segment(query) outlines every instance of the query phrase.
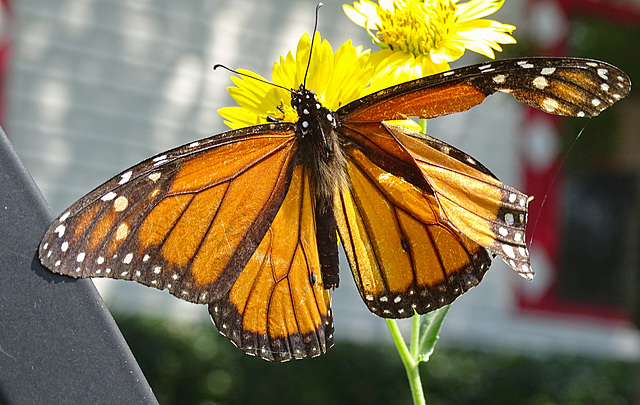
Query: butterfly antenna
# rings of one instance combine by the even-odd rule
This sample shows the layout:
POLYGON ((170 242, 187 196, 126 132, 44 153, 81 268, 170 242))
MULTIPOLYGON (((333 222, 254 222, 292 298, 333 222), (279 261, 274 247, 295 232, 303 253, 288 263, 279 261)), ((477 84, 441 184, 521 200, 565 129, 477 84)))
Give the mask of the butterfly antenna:
POLYGON ((586 127, 586 123, 579 132, 569 147, 564 155, 549 184, 543 198, 534 223, 531 234, 531 238, 529 242, 530 247, 534 241, 535 232, 540 218, 542 214, 543 207, 544 207, 550 192, 551 188, 556 182, 560 173, 560 170, 563 168, 570 153, 583 133, 586 127))
POLYGON ((309 58, 305 73, 303 83, 303 85, 306 89, 306 81, 309 70, 310 69, 311 59, 312 54, 314 45, 315 35, 317 31, 319 16, 319 10, 323 5, 324 4, 320 1, 316 7, 316 11, 314 27, 312 36, 311 41, 310 49, 309 58))
POLYGON ((248 74, 242 73, 227 67, 221 64, 217 64, 213 66, 213 70, 216 70, 218 68, 222 68, 230 72, 239 76, 248 78, 277 87, 285 90, 289 92, 292 92, 292 90, 282 86, 276 84, 255 76, 248 74))

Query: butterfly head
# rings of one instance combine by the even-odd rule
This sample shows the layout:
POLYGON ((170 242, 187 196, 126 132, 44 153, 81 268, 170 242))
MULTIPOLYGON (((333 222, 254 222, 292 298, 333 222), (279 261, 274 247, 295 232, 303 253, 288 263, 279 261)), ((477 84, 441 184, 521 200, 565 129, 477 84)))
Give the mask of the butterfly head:
POLYGON ((295 110, 299 117, 298 124, 301 136, 307 135, 312 129, 312 124, 317 124, 316 121, 320 112, 325 112, 331 115, 332 122, 336 122, 329 110, 323 107, 318 99, 316 94, 311 90, 305 89, 303 84, 299 90, 292 93, 291 106, 295 110))

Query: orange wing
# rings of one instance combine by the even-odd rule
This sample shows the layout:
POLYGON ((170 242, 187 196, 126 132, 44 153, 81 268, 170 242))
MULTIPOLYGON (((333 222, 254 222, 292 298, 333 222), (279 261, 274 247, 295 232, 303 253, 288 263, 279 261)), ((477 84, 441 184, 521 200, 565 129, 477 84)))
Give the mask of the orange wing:
POLYGON ((237 346, 247 353, 273 361, 284 361, 296 358, 315 357, 325 352, 333 343, 333 324, 330 306, 330 295, 323 285, 317 247, 313 203, 308 176, 303 166, 297 166, 287 195, 271 226, 244 269, 233 285, 228 296, 209 305, 209 310, 219 330, 237 346))
POLYGON ((549 113, 582 117, 594 116, 629 93, 630 79, 620 70, 604 62, 582 59, 532 58, 489 62, 438 74, 388 88, 345 105, 336 112, 349 162, 349 175, 369 179, 361 182, 352 181, 352 190, 344 191, 335 205, 342 239, 362 296, 371 310, 384 317, 410 316, 409 307, 424 312, 446 304, 480 280, 488 262, 484 248, 499 256, 512 268, 528 279, 533 277, 525 242, 528 196, 499 182, 490 171, 463 152, 439 140, 382 121, 412 117, 431 118, 467 110, 480 103, 489 95, 496 92, 510 93, 519 101, 549 113), (418 228, 446 230, 449 236, 442 238, 424 234, 413 236, 403 222, 403 215, 413 216, 418 228), (417 264, 416 257, 421 257, 423 262, 436 261, 432 275, 417 264), (442 260, 447 251, 456 251, 456 260, 450 264, 442 260), (426 297, 424 302, 414 298, 418 291, 426 297), (374 198, 382 198, 381 207, 375 208, 374 198), (379 220, 372 213, 381 212, 379 220), (413 193, 415 197, 400 198, 413 193))
POLYGON ((453 229, 504 259, 508 265, 525 277, 530 279, 534 276, 529 264, 529 257, 524 238, 527 216, 527 196, 497 180, 491 172, 467 154, 439 140, 396 125, 385 123, 351 123, 344 126, 344 133, 355 143, 363 146, 364 154, 383 170, 408 182, 425 194, 431 196, 441 220, 453 229))
POLYGON ((344 106, 337 111, 339 122, 377 122, 417 117, 428 119, 467 110, 479 104, 488 96, 496 92, 509 93, 520 102, 552 114, 581 117, 593 117, 629 94, 631 80, 619 69, 607 63, 595 60, 576 58, 529 58, 501 60, 460 68, 393 86, 357 100, 344 106))
POLYGON ((323 286, 316 242, 313 203, 308 177, 300 165, 294 168, 297 144, 291 123, 259 126, 229 132, 175 149, 141 163, 104 184, 77 202, 58 218, 46 233, 40 248, 40 256, 44 265, 57 272, 75 277, 107 277, 132 280, 161 289, 192 302, 209 304, 209 311, 219 330, 243 351, 273 361, 318 356, 332 346, 333 328, 329 293, 323 286))
POLYGON ((506 264, 526 278, 533 279, 533 273, 530 267, 528 250, 525 241, 525 231, 527 218, 528 196, 500 182, 494 177, 479 169, 479 165, 471 157, 456 149, 439 141, 442 146, 414 137, 414 132, 402 127, 386 124, 385 128, 413 159, 431 188, 440 208, 442 217, 457 230, 504 260, 506 264))
POLYGON ((426 313, 449 303, 470 288, 478 284, 489 267, 491 260, 484 248, 457 230, 442 214, 435 196, 416 186, 408 181, 381 168, 358 149, 351 149, 347 156, 347 169, 351 182, 351 187, 343 190, 336 198, 334 206, 340 236, 348 258, 356 284, 365 303, 373 313, 386 318, 401 318, 413 316, 414 312, 426 313))
POLYGON ((168 289, 170 293, 191 302, 210 303, 226 296, 270 226, 287 193, 293 170, 293 159, 297 145, 292 124, 269 124, 225 133, 180 147, 147 160, 115 177, 82 198, 55 220, 43 238, 39 252, 42 263, 53 271, 75 277, 107 277, 132 280, 160 289, 168 289))

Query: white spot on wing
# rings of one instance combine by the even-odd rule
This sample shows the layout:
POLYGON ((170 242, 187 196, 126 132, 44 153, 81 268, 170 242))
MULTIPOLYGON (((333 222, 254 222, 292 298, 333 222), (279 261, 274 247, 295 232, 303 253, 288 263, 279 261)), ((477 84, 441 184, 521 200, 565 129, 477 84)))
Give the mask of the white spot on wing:
POLYGON ((121 212, 125 210, 127 208, 128 204, 128 199, 124 196, 119 196, 114 202, 114 210, 117 212, 121 212))
POLYGON ((553 112, 558 109, 559 105, 558 101, 554 99, 550 98, 545 98, 542 103, 542 107, 548 112, 553 112))
POLYGON ((66 228, 65 225, 60 224, 55 228, 54 233, 57 233, 59 238, 63 236, 65 232, 66 228))
POLYGON ((505 222, 510 226, 514 224, 514 218, 513 214, 509 213, 506 213, 504 216, 505 222))
POLYGON ((506 78, 507 76, 503 74, 499 74, 494 76, 493 76, 492 80, 493 78, 494 83, 499 84, 503 84, 506 80, 506 78))
POLYGON ((155 166, 161 165, 167 162, 167 155, 162 155, 153 159, 154 165, 155 166))
POLYGON ((542 76, 537 76, 533 81, 532 83, 536 88, 541 90, 548 86, 548 82, 546 78, 542 76))
POLYGON ((133 258, 133 254, 131 253, 129 253, 124 257, 123 262, 125 264, 129 264, 131 263, 133 258))
POLYGON ((509 245, 502 245, 502 248, 504 252, 507 256, 511 258, 516 258, 515 253, 513 249, 514 248, 509 245))
POLYGON ((132 175, 132 171, 129 171, 121 175, 121 179, 118 184, 121 185, 129 181, 132 175))
POLYGON ((602 78, 605 80, 608 80, 608 70, 604 68, 601 68, 597 69, 597 74, 602 78))
POLYGON ((102 201, 110 201, 114 199, 117 195, 115 192, 110 191, 101 198, 102 201))

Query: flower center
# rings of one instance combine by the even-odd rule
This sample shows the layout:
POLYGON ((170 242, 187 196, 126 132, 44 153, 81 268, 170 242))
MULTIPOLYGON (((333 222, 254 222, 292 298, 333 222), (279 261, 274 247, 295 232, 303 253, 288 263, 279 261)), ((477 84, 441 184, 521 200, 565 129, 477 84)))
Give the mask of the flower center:
POLYGON ((451 28, 457 23, 456 6, 453 0, 409 0, 404 4, 397 1, 393 2, 394 10, 378 10, 378 16, 381 22, 375 26, 378 30, 376 36, 379 41, 388 45, 392 50, 411 53, 415 56, 429 54, 430 50, 439 48, 442 41, 447 39, 451 28))

